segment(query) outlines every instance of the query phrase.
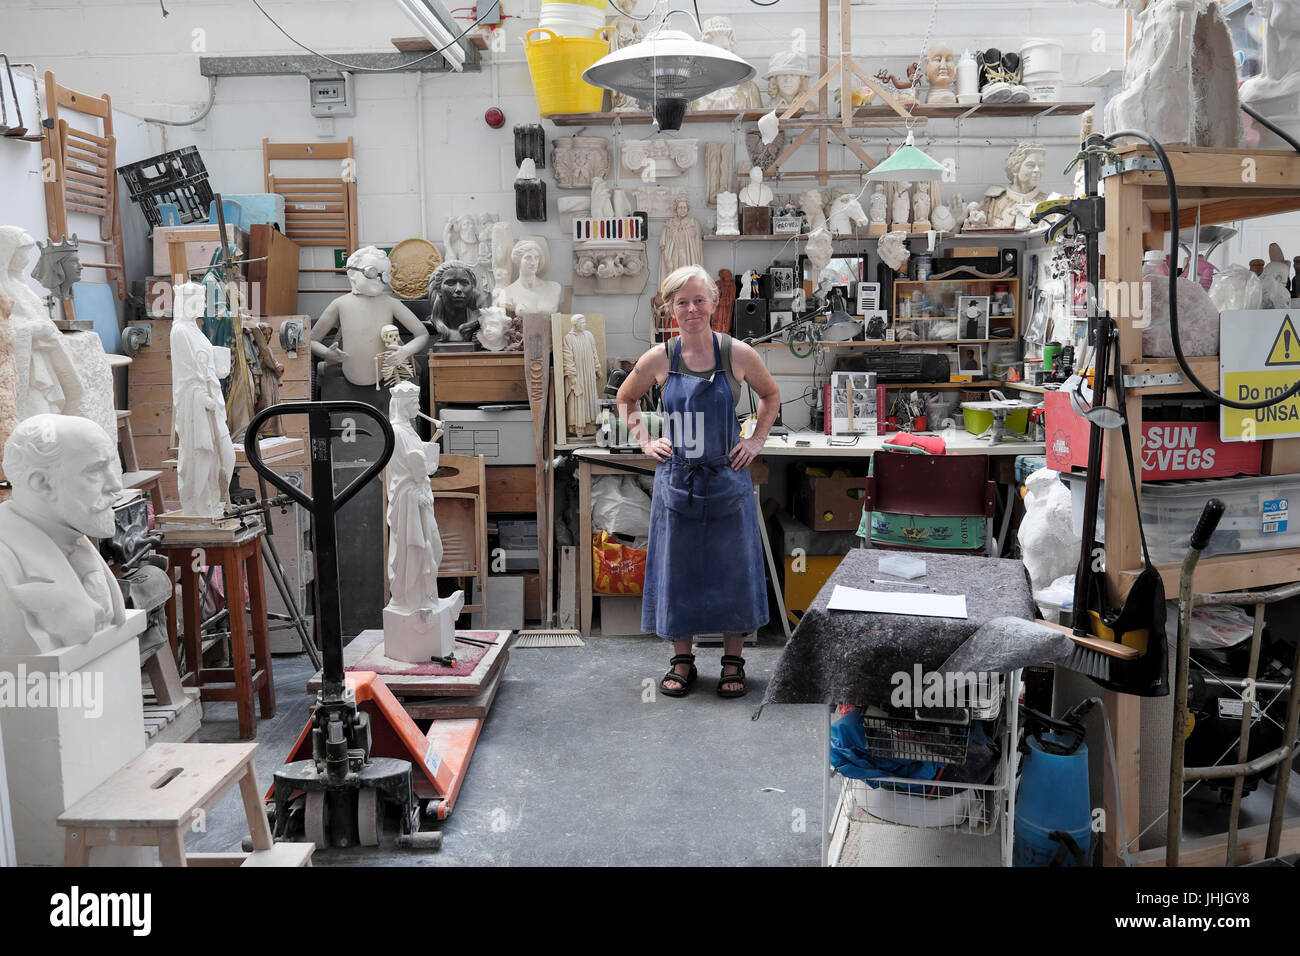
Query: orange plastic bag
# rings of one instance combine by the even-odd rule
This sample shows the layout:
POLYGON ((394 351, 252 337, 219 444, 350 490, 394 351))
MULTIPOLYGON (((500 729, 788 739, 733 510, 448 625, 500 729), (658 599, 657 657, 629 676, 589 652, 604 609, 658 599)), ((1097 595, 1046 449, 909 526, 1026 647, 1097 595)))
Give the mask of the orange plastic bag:
POLYGON ((601 530, 593 536, 593 593, 604 595, 641 595, 643 590, 647 551, 621 543, 607 531, 601 530))

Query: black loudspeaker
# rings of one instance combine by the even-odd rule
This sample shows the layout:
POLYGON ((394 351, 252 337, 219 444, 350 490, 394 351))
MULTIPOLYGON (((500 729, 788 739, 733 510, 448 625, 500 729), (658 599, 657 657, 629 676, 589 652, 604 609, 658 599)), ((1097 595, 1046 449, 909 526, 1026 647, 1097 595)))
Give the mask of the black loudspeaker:
POLYGON ((1012 276, 1019 276, 1020 272, 1020 257, 1018 248, 1003 248, 1000 254, 1001 266, 1001 270, 1009 269, 1013 269, 1012 276))
POLYGON ((768 302, 764 299, 739 299, 734 303, 732 336, 739 339, 756 338, 768 334, 768 302))

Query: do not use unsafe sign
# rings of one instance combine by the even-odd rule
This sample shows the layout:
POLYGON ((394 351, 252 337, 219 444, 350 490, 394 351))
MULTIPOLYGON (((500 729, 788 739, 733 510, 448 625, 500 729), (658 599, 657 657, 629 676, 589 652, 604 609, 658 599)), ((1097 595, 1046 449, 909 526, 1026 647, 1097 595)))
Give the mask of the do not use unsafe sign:
MULTIPOLYGON (((1246 402, 1258 402, 1286 393, 1300 378, 1300 313, 1283 310, 1239 310, 1220 313, 1220 391, 1226 398, 1246 402)), ((1221 407, 1221 437, 1224 442, 1300 437, 1300 396, 1263 408, 1246 410, 1221 407)))

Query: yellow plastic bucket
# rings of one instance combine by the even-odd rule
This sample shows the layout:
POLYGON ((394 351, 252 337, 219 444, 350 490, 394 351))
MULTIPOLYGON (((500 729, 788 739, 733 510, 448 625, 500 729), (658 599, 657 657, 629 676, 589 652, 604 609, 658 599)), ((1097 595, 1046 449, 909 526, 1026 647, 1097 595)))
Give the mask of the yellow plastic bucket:
POLYGON ((542 116, 566 113, 600 112, 604 90, 581 81, 582 72, 610 51, 606 30, 602 30, 594 38, 561 37, 544 28, 535 28, 524 34, 525 50, 534 89, 542 116), (544 35, 544 39, 533 39, 534 35, 544 35))

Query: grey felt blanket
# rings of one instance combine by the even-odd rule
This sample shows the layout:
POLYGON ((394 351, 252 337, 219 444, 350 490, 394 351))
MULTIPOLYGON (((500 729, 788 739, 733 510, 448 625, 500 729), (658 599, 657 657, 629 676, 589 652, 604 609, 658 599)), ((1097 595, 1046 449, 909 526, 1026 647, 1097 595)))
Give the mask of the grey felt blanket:
POLYGON ((871 705, 888 701, 893 673, 910 673, 918 662, 925 671, 937 671, 976 634, 968 652, 953 660, 964 670, 1004 670, 1039 662, 1060 660, 1069 653, 1069 640, 1047 629, 1023 625, 1036 616, 1027 574, 1020 560, 914 552, 927 562, 927 574, 914 582, 932 586, 938 594, 965 594, 969 618, 961 619, 826 610, 835 585, 916 595, 917 588, 872 583, 872 578, 891 578, 877 569, 883 550, 860 549, 849 552, 810 606, 787 644, 767 687, 762 706, 772 703, 823 703, 871 705))

